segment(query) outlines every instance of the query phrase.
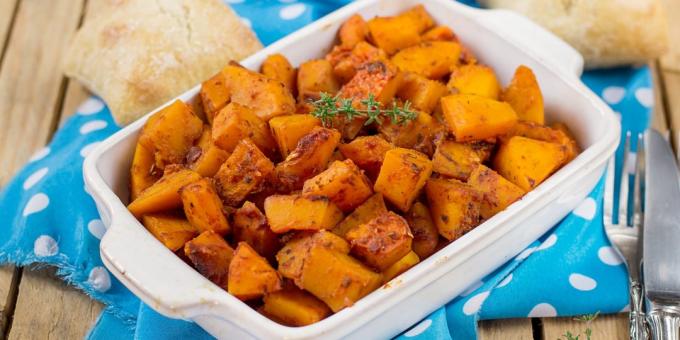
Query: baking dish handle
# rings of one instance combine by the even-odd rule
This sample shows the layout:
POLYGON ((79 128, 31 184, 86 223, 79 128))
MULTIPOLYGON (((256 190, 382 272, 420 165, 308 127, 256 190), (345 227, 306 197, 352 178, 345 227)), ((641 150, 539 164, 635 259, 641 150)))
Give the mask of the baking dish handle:
POLYGON ((492 30, 503 36, 503 38, 514 43, 555 69, 564 75, 580 77, 583 71, 584 61, 580 53, 570 45, 551 32, 527 18, 521 15, 511 11, 502 9, 494 9, 492 10, 486 10, 478 17, 485 25, 490 26, 492 30))

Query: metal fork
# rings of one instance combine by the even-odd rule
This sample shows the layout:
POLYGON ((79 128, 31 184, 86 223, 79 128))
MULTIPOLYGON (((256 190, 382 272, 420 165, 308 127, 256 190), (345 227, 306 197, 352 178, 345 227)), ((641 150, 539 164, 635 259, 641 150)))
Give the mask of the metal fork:
POLYGON ((642 286, 639 276, 642 251, 638 240, 641 238, 642 218, 641 186, 644 179, 644 152, 642 134, 638 137, 634 182, 633 203, 629 202, 629 175, 626 168, 631 157, 630 144, 632 135, 628 131, 624 144, 623 166, 619 189, 619 200, 618 219, 616 225, 613 220, 614 212, 614 201, 615 155, 610 159, 604 187, 604 202, 603 221, 607 237, 615 249, 624 260, 629 274, 630 300, 630 339, 639 340, 647 339, 647 329, 643 309, 642 286), (631 204, 633 208, 632 219, 628 220, 628 209, 631 204))

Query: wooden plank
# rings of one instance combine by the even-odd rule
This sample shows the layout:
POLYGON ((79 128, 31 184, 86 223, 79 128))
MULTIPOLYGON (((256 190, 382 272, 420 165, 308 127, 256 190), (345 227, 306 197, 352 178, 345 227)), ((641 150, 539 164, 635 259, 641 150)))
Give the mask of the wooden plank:
POLYGON ((665 95, 667 115, 671 132, 671 140, 678 156, 680 160, 680 72, 668 71, 664 70, 662 74, 663 85, 665 90, 665 95))
POLYGON ((55 276, 53 269, 32 270, 25 267, 19 290, 19 299, 17 304, 11 329, 9 335, 9 339, 77 339, 85 336, 100 313, 102 308, 101 304, 97 303, 81 292, 69 286, 55 276))
POLYGON ((543 339, 566 339, 565 334, 568 332, 575 336, 581 334, 580 339, 586 339, 585 332, 589 328, 592 332, 592 339, 626 339, 629 337, 628 322, 628 314, 618 314, 616 315, 601 315, 591 322, 583 321, 572 318, 542 318, 543 328, 543 339))
POLYGON ((0 60, 2 60, 2 56, 4 51, 4 48, 8 33, 10 32, 10 28, 14 18, 17 0, 2 0, 0 3, 0 60))
POLYGON ((680 1, 676 0, 664 0, 663 2, 666 10, 669 33, 669 52, 661 58, 661 65, 666 70, 680 71, 680 46, 677 42, 677 37, 680 37, 680 1))
POLYGON ((652 79, 654 94, 654 109, 651 123, 651 127, 662 133, 667 133, 669 129, 669 118, 667 115, 666 102, 664 99, 664 95, 665 87, 663 83, 663 75, 658 62, 653 62, 649 64, 652 75, 652 79))
POLYGON ((478 331, 478 336, 480 340, 522 340, 533 339, 533 332, 531 319, 512 319, 490 320, 480 321, 478 331))
POLYGON ((18 284, 20 276, 17 269, 13 266, 9 265, 0 267, 0 337, 5 338, 7 328, 12 315, 13 315, 16 298, 17 294, 18 284))

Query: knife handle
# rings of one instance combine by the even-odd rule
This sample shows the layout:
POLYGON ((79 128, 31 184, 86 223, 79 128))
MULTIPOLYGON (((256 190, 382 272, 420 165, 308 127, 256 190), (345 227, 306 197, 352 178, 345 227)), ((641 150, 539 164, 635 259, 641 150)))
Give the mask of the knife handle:
POLYGON ((647 327, 645 321, 645 316, 642 308, 643 304, 642 295, 642 288, 640 283, 636 280, 630 280, 630 287, 631 309, 629 314, 630 338, 632 340, 647 340, 647 327))
POLYGON ((655 305, 650 313, 648 313, 647 320, 649 323, 651 331, 651 340, 680 340, 680 310, 676 307, 655 305))

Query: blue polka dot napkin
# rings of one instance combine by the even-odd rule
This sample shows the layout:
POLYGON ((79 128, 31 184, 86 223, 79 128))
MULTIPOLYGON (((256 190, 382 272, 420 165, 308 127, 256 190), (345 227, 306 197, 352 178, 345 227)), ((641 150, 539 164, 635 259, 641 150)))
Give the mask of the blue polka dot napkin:
MULTIPOLYGON (((84 187, 82 176, 82 161, 93 147, 119 129, 114 123, 108 109, 101 100, 92 96, 79 107, 76 114, 59 129, 49 145, 32 156, 28 164, 0 191, 0 224, 7 227, 0 229, 0 262, 22 265, 37 263, 56 266, 60 276, 107 306, 90 333, 89 338, 123 338, 152 339, 172 337, 210 338, 207 334, 193 323, 165 318, 142 303, 107 272, 99 256, 99 240, 106 231, 97 213, 94 203, 84 187)), ((620 312, 628 308, 627 275, 621 261, 607 241, 602 228, 602 182, 569 216, 512 260, 403 333, 400 338, 467 339, 476 338, 476 320, 521 317, 541 317, 620 312)), ((649 70, 643 67, 588 72, 582 76, 586 84, 603 98, 620 116, 624 131, 641 132, 647 127, 653 101, 649 70)), ((326 14, 349 1, 332 1, 256 1, 228 0, 245 22, 252 27, 264 43, 268 44, 326 14)))

